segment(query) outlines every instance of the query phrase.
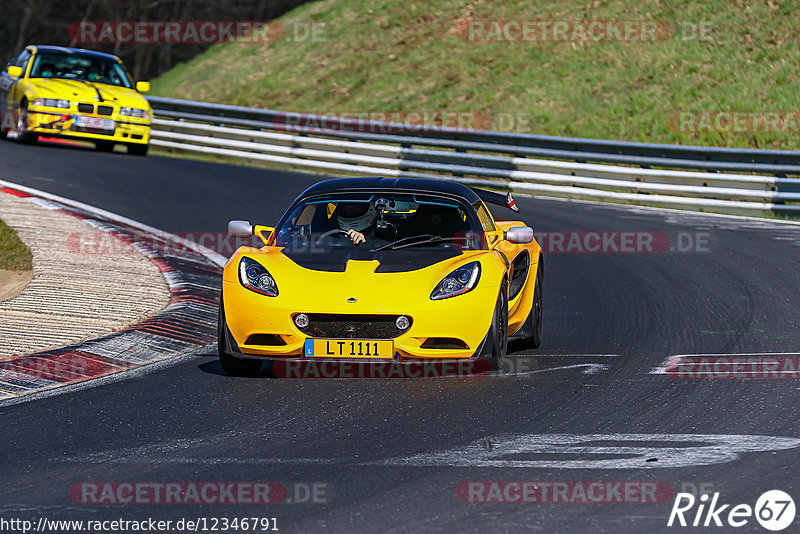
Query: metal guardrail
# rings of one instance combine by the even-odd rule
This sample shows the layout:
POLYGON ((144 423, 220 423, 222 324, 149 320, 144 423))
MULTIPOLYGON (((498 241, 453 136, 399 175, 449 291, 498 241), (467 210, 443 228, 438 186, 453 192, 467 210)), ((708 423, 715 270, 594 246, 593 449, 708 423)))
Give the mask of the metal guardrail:
POLYGON ((254 162, 266 162, 298 169, 394 177, 401 176, 443 179, 546 196, 751 215, 800 213, 800 192, 800 179, 786 177, 800 174, 800 152, 660 145, 442 128, 421 128, 416 131, 408 125, 334 118, 155 97, 149 97, 155 113, 150 145, 169 151, 219 156, 254 162))

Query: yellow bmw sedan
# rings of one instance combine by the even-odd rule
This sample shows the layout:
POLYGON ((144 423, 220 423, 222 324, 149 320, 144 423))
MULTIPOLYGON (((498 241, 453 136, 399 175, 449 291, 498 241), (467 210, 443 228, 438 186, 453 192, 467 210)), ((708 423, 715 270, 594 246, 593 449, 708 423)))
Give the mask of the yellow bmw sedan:
POLYGON ((31 45, 22 50, 0 74, 0 110, 2 117, 0 124, 0 138, 6 137, 9 132, 15 132, 19 141, 33 143, 41 136, 73 139, 93 142, 99 150, 112 151, 117 143, 126 145, 129 154, 145 155, 148 149, 152 110, 146 98, 140 94, 149 90, 149 82, 133 83, 130 75, 119 58, 108 54, 81 49, 47 46, 31 45))

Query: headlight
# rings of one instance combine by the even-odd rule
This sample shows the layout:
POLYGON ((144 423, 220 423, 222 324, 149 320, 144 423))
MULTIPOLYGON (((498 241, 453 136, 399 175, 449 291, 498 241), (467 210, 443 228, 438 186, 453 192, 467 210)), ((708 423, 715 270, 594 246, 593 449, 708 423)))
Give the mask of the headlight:
POLYGON ((274 280, 270 274, 264 267, 254 260, 247 257, 242 257, 239 266, 239 278, 243 286, 257 293, 268 296, 274 297, 278 295, 278 289, 274 280))
POLYGON ((60 108, 64 109, 68 109, 71 105, 71 101, 64 99, 40 98, 36 98, 34 101, 34 106, 42 106, 60 108))
POLYGON ((149 118, 149 110, 137 108, 125 107, 120 108, 120 114, 124 116, 129 116, 139 118, 145 118, 145 119, 149 118))
POLYGON ((476 261, 465 265, 453 271, 438 284, 432 293, 430 299, 435 300, 444 299, 463 294, 470 291, 476 286, 480 276, 480 263, 476 261))

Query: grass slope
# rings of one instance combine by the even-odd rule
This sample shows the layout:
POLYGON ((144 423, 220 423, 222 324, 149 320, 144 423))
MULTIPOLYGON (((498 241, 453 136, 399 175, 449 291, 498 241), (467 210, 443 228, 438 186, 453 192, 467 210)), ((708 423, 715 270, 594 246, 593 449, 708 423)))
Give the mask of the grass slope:
POLYGON ((388 0, 324 0, 304 5, 279 19, 289 29, 294 22, 326 23, 325 42, 293 42, 287 39, 271 44, 223 43, 214 46, 188 63, 177 66, 152 83, 155 95, 295 111, 447 111, 483 112, 492 118, 492 128, 541 134, 689 144, 797 149, 800 132, 790 127, 788 133, 683 133, 675 131, 674 114, 680 111, 800 111, 800 33, 796 31, 800 17, 793 1, 714 0, 687 2, 675 0, 546 0, 536 1, 442 0, 423 2, 388 0), (456 23, 467 20, 653 20, 707 25, 710 39, 672 39, 656 42, 548 42, 468 42, 455 35, 456 23), (530 120, 502 123, 501 117, 530 120))
POLYGON ((32 269, 32 255, 29 249, 19 238, 15 231, 0 220, 0 270, 25 271, 32 269))

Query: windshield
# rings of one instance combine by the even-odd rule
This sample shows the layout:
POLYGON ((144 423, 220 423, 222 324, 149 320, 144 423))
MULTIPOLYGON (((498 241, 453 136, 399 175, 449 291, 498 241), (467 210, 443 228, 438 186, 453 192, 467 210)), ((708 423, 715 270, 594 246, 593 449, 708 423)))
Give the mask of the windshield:
POLYGON ((380 250, 418 249, 473 250, 484 248, 483 234, 474 216, 469 216, 465 207, 452 200, 433 196, 370 193, 331 196, 309 199, 295 207, 277 231, 276 246, 298 251, 341 249, 353 249, 376 252, 380 250), (358 232, 364 236, 364 242, 354 243, 348 233, 358 232))
POLYGON ((51 78, 72 79, 132 88, 132 83, 127 73, 122 65, 113 59, 94 55, 75 53, 53 52, 45 51, 36 54, 30 74, 30 78, 51 78))

